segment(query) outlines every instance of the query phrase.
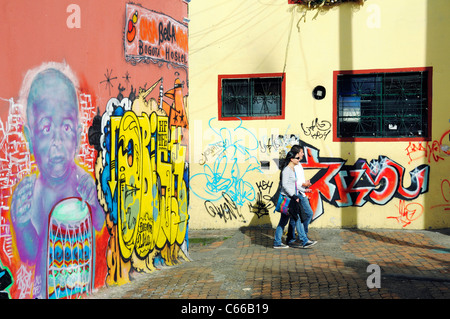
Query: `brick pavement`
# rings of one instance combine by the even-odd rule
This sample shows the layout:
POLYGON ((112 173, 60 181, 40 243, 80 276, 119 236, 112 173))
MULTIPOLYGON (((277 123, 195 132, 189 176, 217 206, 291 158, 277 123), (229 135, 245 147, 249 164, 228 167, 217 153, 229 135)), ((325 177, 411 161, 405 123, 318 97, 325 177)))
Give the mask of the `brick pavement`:
POLYGON ((309 237, 318 241, 317 245, 310 249, 272 249, 274 230, 269 228, 243 228, 238 230, 190 231, 190 238, 214 238, 209 244, 191 244, 189 251, 192 261, 169 267, 164 267, 150 274, 134 274, 133 281, 125 285, 101 288, 86 298, 90 299, 284 299, 450 299, 450 231, 435 232, 429 231, 321 229, 311 228, 309 237), (367 279, 372 273, 366 269, 371 264, 379 265, 381 272, 380 288, 368 288, 367 279))

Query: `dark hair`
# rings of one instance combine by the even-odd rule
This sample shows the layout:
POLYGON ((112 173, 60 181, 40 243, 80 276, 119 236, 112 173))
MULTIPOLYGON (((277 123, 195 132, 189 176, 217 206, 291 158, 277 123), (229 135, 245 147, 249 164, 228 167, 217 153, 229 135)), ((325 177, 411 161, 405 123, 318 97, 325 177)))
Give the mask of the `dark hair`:
POLYGON ((304 148, 299 144, 297 144, 292 146, 290 151, 288 152, 281 165, 280 166, 281 171, 288 165, 291 159, 296 157, 296 155, 304 148))
POLYGON ((287 154, 283 161, 282 160, 282 165, 280 165, 280 171, 281 169, 280 175, 283 170, 289 163, 292 158, 296 158, 294 157, 298 154, 298 150, 296 153, 295 149, 293 150, 291 149, 287 154))
POLYGON ((291 151, 295 153, 296 154, 298 154, 303 148, 302 146, 297 144, 298 145, 293 145, 291 149, 291 151))
POLYGON ((296 158, 295 157, 303 148, 302 146, 298 145, 294 145, 290 148, 292 149, 287 153, 286 157, 282 161, 280 167, 280 181, 281 183, 282 172, 284 169, 289 163, 292 158, 296 158))
POLYGON ((296 156, 298 152, 296 152, 291 149, 287 154, 285 158, 285 161, 289 162, 290 160, 291 159, 296 157, 294 156, 296 156))

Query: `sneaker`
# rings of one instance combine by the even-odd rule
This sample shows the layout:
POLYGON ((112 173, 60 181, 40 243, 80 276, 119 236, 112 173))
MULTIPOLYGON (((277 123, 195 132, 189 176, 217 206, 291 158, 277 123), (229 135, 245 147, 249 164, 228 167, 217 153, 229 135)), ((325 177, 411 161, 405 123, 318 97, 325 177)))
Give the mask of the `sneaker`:
POLYGON ((281 245, 274 245, 273 248, 276 249, 284 249, 289 248, 289 246, 284 244, 279 244, 281 245))
POLYGON ((317 242, 317 241, 312 240, 308 240, 308 243, 312 246, 318 243, 317 242))
POLYGON ((311 241, 309 241, 301 247, 304 249, 312 248, 312 247, 315 243, 311 241))
POLYGON ((296 241, 295 241, 291 243, 289 243, 289 247, 294 248, 301 248, 302 246, 301 244, 296 241))

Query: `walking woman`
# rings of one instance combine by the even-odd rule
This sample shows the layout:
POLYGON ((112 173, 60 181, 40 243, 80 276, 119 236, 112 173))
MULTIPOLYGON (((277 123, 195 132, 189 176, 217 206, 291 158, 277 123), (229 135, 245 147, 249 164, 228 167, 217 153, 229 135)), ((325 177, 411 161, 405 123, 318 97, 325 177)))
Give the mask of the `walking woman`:
POLYGON ((290 197, 289 210, 289 215, 281 213, 280 216, 280 220, 275 232, 274 248, 278 249, 283 248, 289 248, 289 246, 282 243, 282 237, 285 227, 291 218, 295 220, 295 224, 299 237, 303 244, 300 248, 309 248, 314 244, 307 238, 300 216, 300 206, 297 188, 297 180, 294 167, 299 164, 301 157, 297 148, 288 152, 285 159, 281 174, 281 194, 290 197))

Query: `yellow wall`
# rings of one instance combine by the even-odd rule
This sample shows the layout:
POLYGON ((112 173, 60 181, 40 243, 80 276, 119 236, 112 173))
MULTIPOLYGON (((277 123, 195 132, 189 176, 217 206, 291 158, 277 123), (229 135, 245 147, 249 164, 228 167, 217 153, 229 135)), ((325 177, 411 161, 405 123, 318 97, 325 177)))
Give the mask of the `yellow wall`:
MULTIPOLYGON (((360 159, 380 161, 384 155, 404 168, 404 176, 398 180, 406 189, 411 183, 410 172, 424 164, 429 171, 428 190, 408 201, 394 196, 381 206, 368 202, 362 206, 338 207, 322 200, 324 213, 313 222, 312 227, 343 227, 413 229, 444 228, 450 226, 450 157, 441 149, 449 144, 450 115, 448 111, 450 100, 447 89, 450 66, 446 52, 450 50, 449 27, 450 2, 446 0, 369 0, 362 4, 345 4, 328 9, 307 10, 302 6, 288 4, 288 0, 243 1, 239 0, 216 1, 196 0, 189 4, 190 94, 189 101, 190 137, 190 228, 226 228, 265 224, 277 225, 279 217, 268 203, 268 196, 273 195, 277 189, 279 172, 274 161, 280 157, 280 148, 262 148, 268 136, 282 134, 293 135, 318 150, 320 157, 344 160, 346 165, 353 165, 360 159), (316 119, 321 123, 333 123, 333 70, 397 69, 410 67, 433 67, 432 108, 432 135, 430 141, 372 142, 333 142, 333 127, 326 137, 315 138, 306 135, 300 124, 309 125, 316 119), (277 73, 286 71, 286 115, 284 120, 218 121, 218 75, 228 74, 277 73), (205 191, 210 186, 221 186, 209 179, 218 155, 224 152, 225 133, 230 134, 230 140, 248 151, 248 160, 240 158, 240 169, 254 169, 239 180, 247 194, 240 200, 231 200, 233 194, 223 196, 218 189, 216 193, 205 191), (314 100, 311 90, 318 85, 324 86, 328 92, 323 100, 314 100), (258 202, 258 195, 269 211, 250 209, 258 202), (263 169, 259 171, 257 166, 264 160, 270 160, 270 170, 263 169)), ((231 183, 235 175, 230 157, 216 172, 224 168, 222 178, 231 183)), ((305 170, 306 178, 312 178, 319 170, 305 170)))

